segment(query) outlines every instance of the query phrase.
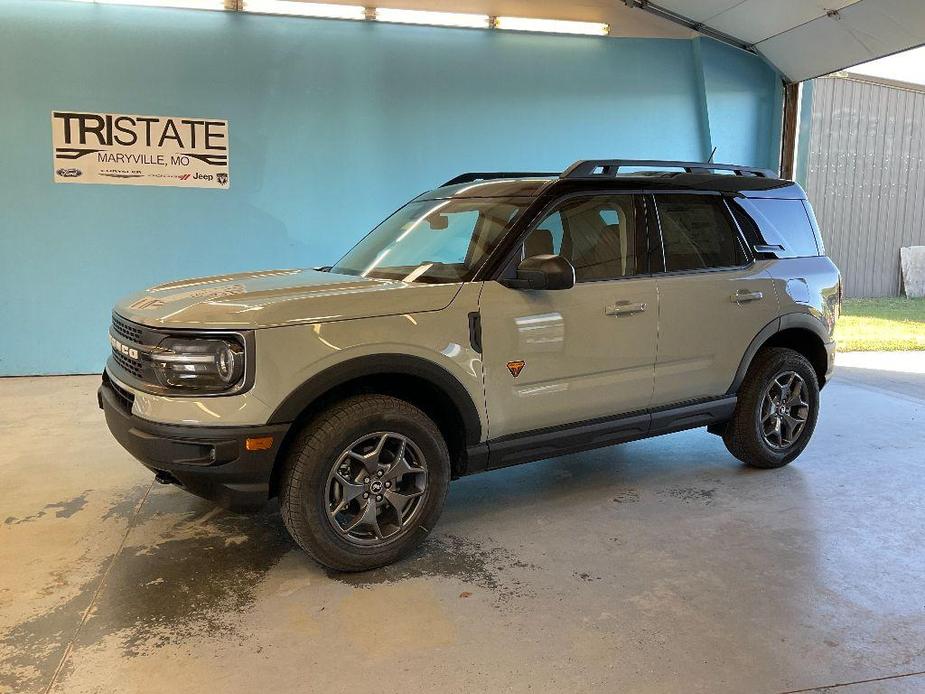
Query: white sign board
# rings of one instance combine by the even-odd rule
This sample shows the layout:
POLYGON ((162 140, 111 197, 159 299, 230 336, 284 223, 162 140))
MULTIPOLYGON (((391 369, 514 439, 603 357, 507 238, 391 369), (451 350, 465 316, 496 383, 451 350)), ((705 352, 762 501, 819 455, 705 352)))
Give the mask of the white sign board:
POLYGON ((210 119, 60 111, 52 111, 52 126, 54 182, 59 183, 91 183, 215 188, 221 189, 230 187, 228 121, 210 119))
POLYGON ((901 267, 903 287, 907 298, 920 298, 925 297, 925 246, 913 246, 900 248, 901 267))

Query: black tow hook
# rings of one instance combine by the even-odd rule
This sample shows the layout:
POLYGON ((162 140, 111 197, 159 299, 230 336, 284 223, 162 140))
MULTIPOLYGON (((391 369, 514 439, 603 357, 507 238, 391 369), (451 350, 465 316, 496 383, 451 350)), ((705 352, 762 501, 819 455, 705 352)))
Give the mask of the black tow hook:
POLYGON ((177 483, 177 480, 173 476, 166 472, 158 471, 155 475, 155 481, 161 484, 168 485, 177 483))

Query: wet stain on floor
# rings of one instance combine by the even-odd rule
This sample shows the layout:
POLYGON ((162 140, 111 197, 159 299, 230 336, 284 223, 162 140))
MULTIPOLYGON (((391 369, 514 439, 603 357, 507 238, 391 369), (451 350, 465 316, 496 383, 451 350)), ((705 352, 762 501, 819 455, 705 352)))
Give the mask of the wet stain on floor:
MULTIPOLYGON (((86 547, 84 552, 65 567, 51 571, 47 576, 47 582, 32 586, 35 596, 52 600, 63 591, 70 597, 56 601, 52 608, 28 616, 0 631, 0 691, 21 692, 44 689, 44 684, 50 679, 100 585, 106 568, 112 562, 113 554, 91 557, 92 553, 86 547), (81 583, 70 591, 74 575, 88 570, 81 583)), ((48 504, 39 511, 23 518, 6 518, 4 532, 17 532, 16 527, 24 523, 47 522, 57 519, 69 519, 86 507, 92 490, 88 490, 70 499, 48 504)), ((101 517, 101 523, 115 515, 124 516, 118 509, 125 506, 124 518, 128 519, 136 508, 148 485, 139 485, 111 495, 114 500, 101 517)))
POLYGON ((519 597, 527 596, 531 593, 514 574, 516 570, 536 570, 536 566, 519 560, 511 551, 499 546, 486 546, 479 542, 451 535, 430 538, 411 556, 397 563, 368 572, 352 573, 327 572, 330 579, 355 587, 366 587, 397 582, 420 577, 438 577, 453 578, 490 590, 496 597, 496 605, 500 607, 519 597))
POLYGON ((54 609, 15 625, 10 629, 0 634, 0 692, 22 692, 40 690, 51 678, 69 641, 73 636, 81 616, 90 604, 97 587, 100 576, 83 584, 75 596, 54 609))
POLYGON ((717 488, 703 488, 687 487, 685 488, 675 488, 657 492, 661 496, 671 497, 686 503, 698 503, 708 505, 713 504, 717 488))
POLYGON ((577 572, 573 573, 574 577, 586 582, 591 582, 598 581, 602 580, 600 576, 595 576, 590 574, 586 572, 577 572))
POLYGON ((69 518, 84 508, 87 503, 87 495, 93 490, 86 490, 80 495, 69 499, 48 504, 35 513, 21 518, 17 518, 12 516, 8 517, 4 520, 4 525, 17 525, 38 520, 44 517, 53 511, 54 517, 61 518, 69 518))
MULTIPOLYGON (((167 646, 209 636, 249 638, 246 618, 268 573, 290 552, 301 552, 287 534, 275 503, 260 513, 240 516, 188 498, 185 494, 154 490, 140 509, 137 493, 114 499, 103 517, 131 519, 133 523, 116 561, 110 556, 100 563, 99 569, 69 601, 20 623, 0 636, 0 690, 31 691, 49 681, 71 641, 78 647, 114 640, 124 657, 133 658, 167 646)), ((408 558, 376 571, 351 574, 327 572, 333 581, 358 589, 397 586, 409 580, 424 577, 449 577, 490 592, 497 608, 532 593, 518 578, 519 572, 537 569, 507 549, 493 544, 490 537, 482 542, 445 534, 431 538, 408 558)), ((71 515, 81 509, 86 500, 80 497, 47 507, 46 516, 55 510, 71 515)), ((66 678, 73 664, 68 661, 61 674, 66 678)))
MULTIPOLYGON (((113 559, 111 555, 96 559, 96 567, 68 598, 50 609, 13 624, 0 634, 0 691, 21 692, 44 689, 44 684, 51 678, 69 642, 73 637, 99 586, 106 568, 113 559)), ((4 532, 14 532, 17 525, 59 518, 69 519, 86 507, 89 495, 93 490, 88 490, 70 499, 45 505, 40 511, 22 518, 7 518, 4 524, 10 527, 4 532)), ((86 550, 74 563, 51 572, 48 583, 33 587, 37 595, 45 598, 52 597, 68 586, 70 575, 92 565, 86 550)), ((114 495, 116 500, 103 516, 104 521, 116 505, 125 504, 133 510, 147 485, 142 485, 114 495)))
POLYGON ((206 507, 201 512, 185 518, 152 545, 127 546, 107 577, 107 585, 119 588, 107 591, 81 633, 81 641, 93 641, 107 635, 117 634, 125 655, 131 657, 148 650, 199 636, 236 633, 241 616, 254 601, 257 586, 286 553, 297 549, 286 533, 276 508, 252 515, 239 515, 206 507))
MULTIPOLYGON (((170 494, 151 499, 144 507, 137 524, 165 522, 162 533, 131 532, 116 562, 111 555, 98 562, 98 568, 67 601, 0 631, 0 692, 41 691, 52 677, 69 643, 77 636, 77 644, 92 643, 109 636, 116 636, 124 655, 131 657, 169 643, 176 643, 197 635, 234 634, 241 614, 253 603, 256 587, 285 554, 297 548, 287 536, 275 507, 254 515, 236 515, 202 503, 191 512, 185 495, 170 494), (82 627, 81 621, 99 591, 99 596, 82 627)), ((31 518, 16 519, 8 524, 55 517, 69 518, 87 503, 83 495, 65 502, 50 504, 31 518)), ((139 506, 138 487, 114 499, 101 518, 131 518, 139 506)), ((66 580, 65 574, 54 579, 43 591, 47 593, 66 580)))
POLYGON ((639 492, 634 489, 625 489, 617 492, 612 501, 616 503, 637 503, 640 499, 639 492))
POLYGON ((145 485, 137 485, 121 495, 118 500, 111 504, 109 508, 101 518, 107 520, 118 518, 128 520, 135 514, 138 509, 139 503, 139 498, 144 497, 145 492, 152 486, 153 482, 145 485))

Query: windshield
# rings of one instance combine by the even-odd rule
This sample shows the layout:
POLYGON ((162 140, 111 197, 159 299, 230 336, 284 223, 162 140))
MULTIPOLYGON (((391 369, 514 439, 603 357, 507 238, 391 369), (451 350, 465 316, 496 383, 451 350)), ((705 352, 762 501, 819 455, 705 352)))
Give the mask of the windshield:
POLYGON ((373 278, 398 279, 407 282, 450 283, 469 281, 517 218, 530 203, 531 199, 495 198, 460 199, 416 201, 404 206, 383 222, 353 248, 332 268, 332 272, 373 278))

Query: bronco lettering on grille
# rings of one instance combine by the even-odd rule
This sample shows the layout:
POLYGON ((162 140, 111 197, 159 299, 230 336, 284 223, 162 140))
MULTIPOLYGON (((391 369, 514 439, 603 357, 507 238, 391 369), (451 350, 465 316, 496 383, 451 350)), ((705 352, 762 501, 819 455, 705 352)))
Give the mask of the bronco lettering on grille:
POLYGON ((112 348, 117 352, 132 359, 137 360, 139 359, 139 353, 137 349, 131 348, 117 340, 111 335, 109 337, 112 348))

